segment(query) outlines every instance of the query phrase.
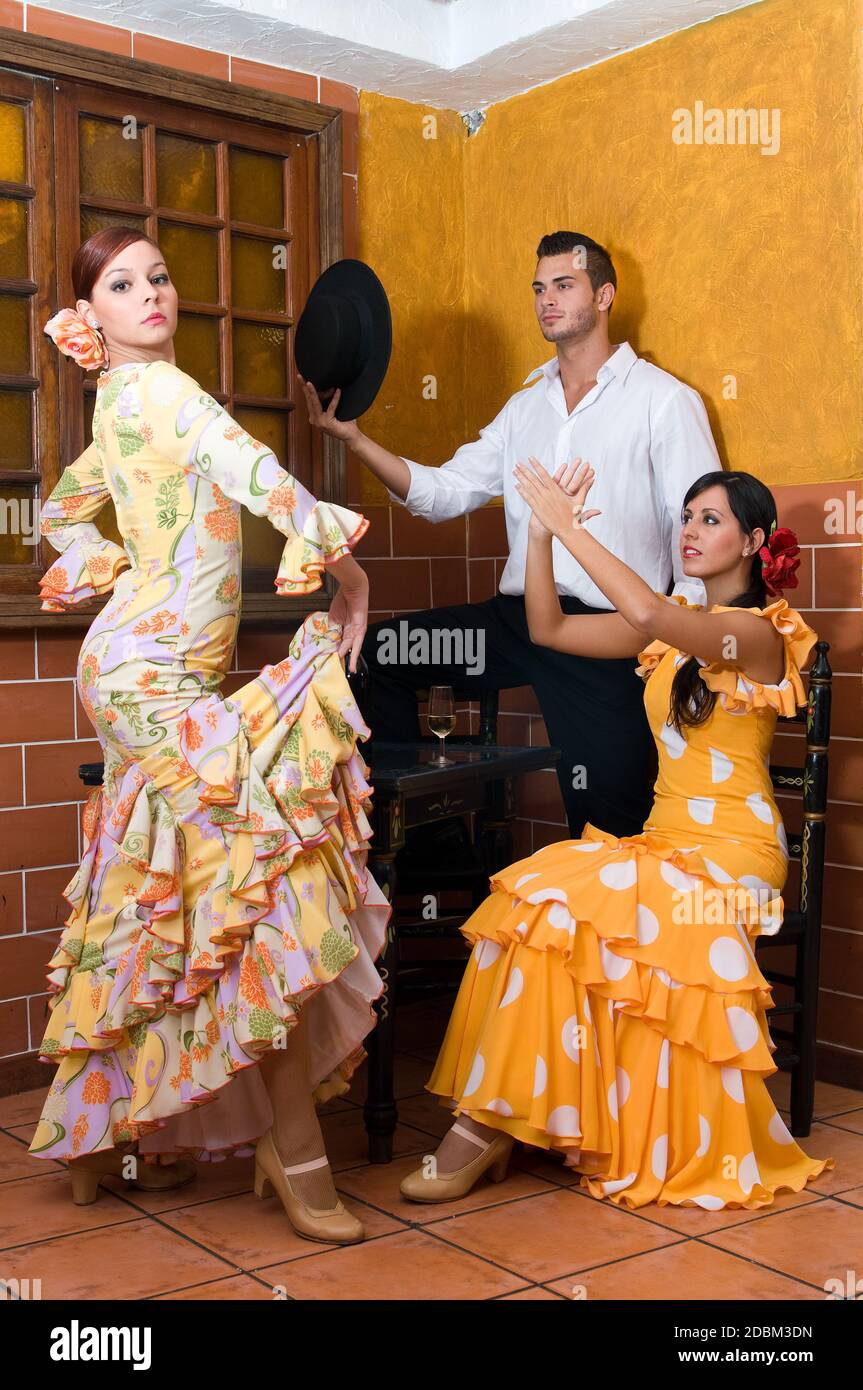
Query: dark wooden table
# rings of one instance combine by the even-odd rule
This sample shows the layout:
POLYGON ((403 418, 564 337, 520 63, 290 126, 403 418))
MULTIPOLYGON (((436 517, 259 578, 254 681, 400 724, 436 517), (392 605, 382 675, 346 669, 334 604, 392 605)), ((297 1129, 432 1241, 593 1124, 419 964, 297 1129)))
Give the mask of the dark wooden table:
MULTIPOLYGON (((472 811, 479 812, 478 850, 492 874, 513 861, 511 825, 515 815, 514 780, 523 773, 555 767, 561 756, 560 748, 486 745, 446 741, 445 754, 454 764, 441 769, 432 762, 439 752, 437 738, 434 742, 392 743, 375 741, 362 754, 371 767, 369 780, 374 789, 371 810, 374 835, 370 844, 368 867, 392 904, 397 887, 396 856, 405 842, 406 829, 472 811)), ((375 1006, 379 1020, 364 1042, 368 1053, 368 1092, 364 1113, 371 1163, 390 1163, 398 1112, 393 1093, 394 1019, 398 949, 393 917, 390 921, 385 948, 376 964, 385 986, 375 1006)), ((429 892, 434 891, 434 865, 429 865, 429 892)))

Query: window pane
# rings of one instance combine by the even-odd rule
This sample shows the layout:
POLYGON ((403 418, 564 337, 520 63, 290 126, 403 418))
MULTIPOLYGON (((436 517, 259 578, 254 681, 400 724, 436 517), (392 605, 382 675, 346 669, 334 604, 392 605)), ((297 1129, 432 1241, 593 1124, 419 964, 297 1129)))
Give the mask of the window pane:
POLYGON ((281 411, 258 409, 240 406, 233 411, 234 417, 252 437, 267 445, 274 453, 283 467, 292 471, 287 461, 289 414, 281 411))
POLYGON ((39 519, 35 488, 14 488, 7 486, 0 489, 0 564, 33 565, 38 563, 39 519))
POLYGON ((160 207, 209 214, 216 214, 216 177, 214 145, 158 131, 156 139, 157 183, 157 200, 160 207))
POLYGON ((26 203, 22 200, 3 198, 0 201, 0 265, 3 277, 14 278, 26 278, 29 274, 29 268, 27 250, 27 226, 26 203))
POLYGON ((229 154, 229 185, 233 220, 250 222, 279 229, 285 226, 283 163, 282 157, 231 146, 229 154))
POLYGON ((284 397, 286 393, 286 330, 274 325, 247 323, 234 320, 233 337, 234 388, 237 393, 258 396, 284 397))
POLYGON ((0 297, 0 373, 17 374, 29 373, 31 369, 28 324, 29 299, 8 296, 0 297))
POLYGON ((145 232, 145 219, 141 216, 134 215, 127 213, 112 213, 82 206, 80 216, 81 238, 82 243, 96 232, 106 227, 119 225, 130 226, 145 232))
POLYGON ((286 276, 290 263, 290 245, 284 241, 276 243, 234 234, 231 239, 231 271, 233 303, 236 308, 285 313, 286 307, 286 276))
POLYGON ((209 392, 218 393, 221 389, 221 382, 219 362, 219 318, 180 313, 174 341, 177 364, 209 392))
POLYGON ((103 196, 139 203, 143 201, 142 142, 140 138, 125 138, 124 131, 132 132, 136 129, 131 122, 123 123, 82 116, 79 123, 79 145, 80 189, 82 197, 103 196))
POLYGON ((171 223, 162 220, 159 227, 158 239, 178 294, 182 299, 215 304, 219 303, 218 246, 218 233, 171 223))
POLYGON ((0 105, 0 180, 19 183, 27 182, 26 172, 25 119, 24 107, 10 101, 3 101, 0 105))
POLYGON ((0 391, 0 468, 29 470, 33 465, 31 414, 31 391, 0 391))

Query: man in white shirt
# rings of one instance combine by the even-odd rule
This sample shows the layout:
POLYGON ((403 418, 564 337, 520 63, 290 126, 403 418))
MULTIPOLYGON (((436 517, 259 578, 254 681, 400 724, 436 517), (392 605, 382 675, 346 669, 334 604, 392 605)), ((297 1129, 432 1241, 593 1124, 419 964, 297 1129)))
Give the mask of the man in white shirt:
MULTIPOLYGON (((602 512, 591 521, 591 532, 658 591, 681 593, 694 602, 705 602, 702 581, 684 576, 679 551, 680 515, 686 489, 703 474, 721 468, 704 405, 696 391, 640 357, 627 342, 611 346, 607 324, 616 289, 616 273, 606 249, 584 234, 560 231, 541 239, 533 289, 536 316, 545 340, 556 345, 556 356, 533 370, 476 441, 462 445, 441 467, 430 467, 391 453, 363 434, 355 422, 335 420, 336 395, 325 413, 311 383, 303 383, 311 422, 344 441, 385 485, 392 500, 434 523, 459 516, 502 494, 510 553, 496 596, 484 602, 444 606, 407 614, 409 633, 464 632, 464 652, 484 650, 483 670, 464 662, 392 663, 392 634, 399 620, 385 620, 369 627, 362 650, 372 678, 362 711, 374 734, 397 741, 420 738, 415 690, 435 684, 476 686, 477 692, 533 684, 552 744, 563 749, 558 776, 572 837, 580 835, 586 820, 620 835, 640 832, 651 806, 656 754, 643 709, 643 686, 632 659, 596 659, 556 651, 531 643, 525 615, 524 586, 530 510, 513 485, 512 466, 533 454, 550 473, 577 456, 589 461, 596 473, 589 504, 602 512)), ((609 612, 613 606, 556 538, 552 545, 555 583, 564 613, 609 612)))

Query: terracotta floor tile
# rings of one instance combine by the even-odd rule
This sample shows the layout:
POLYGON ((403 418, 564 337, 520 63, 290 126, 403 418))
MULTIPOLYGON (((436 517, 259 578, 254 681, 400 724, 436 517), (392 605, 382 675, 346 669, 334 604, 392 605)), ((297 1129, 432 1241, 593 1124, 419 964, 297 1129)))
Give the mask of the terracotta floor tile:
MULTIPOLYGON (((405 1053, 398 1053, 395 1058, 393 1087, 396 1099, 425 1093, 424 1086, 431 1073, 432 1067, 427 1062, 405 1053)), ((368 1086, 368 1065, 365 1061, 353 1077, 347 1099, 356 1104, 362 1105, 366 1101, 368 1086)))
POLYGON ((859 1185, 863 1182, 863 1135, 836 1126, 815 1122, 808 1136, 797 1141, 809 1158, 834 1157, 835 1168, 824 1172, 806 1186, 806 1190, 820 1196, 840 1192, 859 1185))
POLYGON ((404 1123, 440 1138, 448 1131, 455 1118, 450 1110, 441 1104, 441 1098, 427 1092, 422 1095, 416 1095, 399 1101, 398 1106, 399 1123, 404 1123))
POLYGON ((713 1212, 694 1207, 686 1207, 669 1204, 663 1207, 653 1202, 637 1210, 639 1215, 684 1236, 698 1236, 757 1219, 765 1219, 785 1210, 819 1201, 819 1194, 810 1186, 799 1193, 789 1192, 780 1192, 771 1206, 754 1210, 742 1208, 725 1208, 713 1212))
MULTIPOLYGON (((368 1141, 361 1109, 326 1117, 321 1126, 332 1171, 335 1172, 369 1162, 368 1141)), ((408 1126, 399 1124, 393 1137, 393 1155, 426 1152, 430 1136, 408 1126)))
POLYGON ((524 1286, 523 1280, 464 1251, 456 1249, 420 1231, 409 1231, 257 1271, 257 1276, 271 1279, 273 1285, 283 1285, 291 1298, 323 1300, 367 1300, 379 1302, 384 1290, 388 1300, 448 1300, 471 1301, 488 1299, 524 1286))
POLYGON ((71 1185, 66 1171, 60 1170, 7 1183, 0 1187, 0 1247, 20 1245, 138 1219, 139 1213, 132 1207, 100 1189, 100 1194, 95 1202, 80 1207, 71 1200, 71 1185))
POLYGON ((410 1155, 395 1160, 389 1165, 369 1165, 337 1174, 336 1181, 338 1189, 349 1196, 354 1196, 393 1215, 402 1220, 421 1225, 498 1203, 549 1191, 549 1186, 539 1178, 512 1168, 506 1180, 496 1184, 482 1178, 465 1198, 445 1203, 418 1203, 410 1201, 400 1195, 399 1184, 404 1176, 419 1166, 418 1155, 410 1155))
POLYGON ((42 1088, 0 1098, 0 1127, 5 1128, 31 1121, 38 1121, 47 1095, 48 1085, 42 1088))
POLYGON ((852 1131, 863 1135, 863 1110, 836 1113, 825 1119, 825 1124, 852 1131))
POLYGON ((848 1191, 844 1191, 841 1195, 841 1199, 859 1206, 863 1206, 863 1187, 859 1187, 848 1191))
MULTIPOLYGON (((12 1126, 5 1127, 5 1133, 16 1139, 24 1145, 25 1149, 29 1149, 29 1146, 38 1124, 38 1117, 37 1119, 28 1121, 12 1126)), ((54 1160, 40 1160, 40 1162, 50 1162, 54 1160)))
MULTIPOLYGON (((850 1111, 859 1108, 863 1108, 863 1092, 824 1081, 816 1081, 813 1114, 814 1119, 819 1119, 834 1113, 850 1111)), ((784 1112, 788 1112, 790 1105, 791 1074, 787 1072, 778 1071, 766 1079, 766 1085, 777 1107, 784 1112)))
POLYGON ((272 1301, 273 1297, 271 1288, 248 1275, 243 1274, 222 1279, 218 1279, 206 1284, 198 1284, 188 1288, 159 1296, 151 1301, 208 1300, 247 1301, 272 1301))
POLYGON ((4 1278, 41 1278, 43 1298, 47 1300, 134 1300, 203 1282, 235 1272, 221 1260, 147 1218, 134 1221, 19 1247, 4 1253, 4 1278))
POLYGON ((545 1287, 537 1285, 514 1293, 505 1295, 494 1301, 546 1301, 551 1300, 558 1301, 562 1296, 545 1287))
MULTIPOLYGON (((295 1232, 278 1198, 274 1197, 261 1200, 251 1193, 163 1214, 161 1219, 170 1227, 184 1234, 245 1271, 313 1254, 318 1250, 338 1248, 309 1241, 295 1232)), ((355 1204, 346 1203, 363 1222, 369 1238, 387 1234, 402 1228, 390 1217, 355 1204)))
POLYGON ((0 1183, 27 1177, 44 1175, 50 1172, 62 1171, 60 1164, 43 1158, 36 1158, 28 1153, 29 1133, 24 1143, 24 1136, 19 1129, 6 1133, 0 1133, 0 1183))
POLYGON ((180 1188, 158 1192, 149 1192, 134 1188, 126 1189, 120 1178, 108 1177, 102 1185, 113 1192, 120 1193, 142 1213, 161 1213, 252 1191, 254 1159, 248 1156, 241 1158, 228 1158, 218 1162, 197 1162, 197 1178, 180 1188))
POLYGON ((816 1081, 815 1090, 814 1117, 821 1118, 841 1111, 845 1112, 858 1108, 863 1108, 863 1092, 822 1081, 816 1081))
POLYGON ((824 1296, 805 1284, 692 1240, 668 1248, 631 1257, 549 1284, 551 1289, 569 1298, 584 1298, 588 1301, 634 1301, 651 1300, 674 1301, 746 1301, 816 1299, 824 1296))
POLYGON ((602 1204, 596 1199, 584 1198, 564 1188, 549 1193, 451 1218, 427 1229, 438 1231, 444 1238, 533 1281, 548 1282, 565 1274, 675 1242, 678 1237, 629 1213, 602 1204))
POLYGON ((580 1188, 580 1174, 565 1165, 562 1157, 556 1157, 552 1151, 516 1143, 513 1150, 510 1165, 543 1178, 552 1183, 569 1187, 574 1191, 589 1196, 585 1189, 580 1188))
POLYGON ((749 1223, 726 1231, 714 1233, 705 1239, 712 1244, 809 1283, 821 1290, 828 1278, 839 1278, 844 1282, 846 1271, 860 1268, 860 1253, 863 1248, 863 1210, 830 1199, 780 1214, 769 1220, 749 1223))

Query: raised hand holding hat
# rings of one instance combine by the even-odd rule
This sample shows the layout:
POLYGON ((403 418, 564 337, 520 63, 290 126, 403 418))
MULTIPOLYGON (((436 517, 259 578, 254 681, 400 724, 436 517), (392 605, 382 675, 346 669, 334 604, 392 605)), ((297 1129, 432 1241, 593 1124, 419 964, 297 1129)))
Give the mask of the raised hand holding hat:
MULTIPOLYGON (((321 398, 335 392, 326 413, 339 421, 352 421, 370 409, 387 372, 392 344, 391 312, 383 285, 369 266, 360 260, 347 258, 328 266, 313 286, 296 327, 294 342, 294 356, 297 369, 304 382, 310 382, 321 398)), ((314 406, 307 389, 310 412, 314 406)))

